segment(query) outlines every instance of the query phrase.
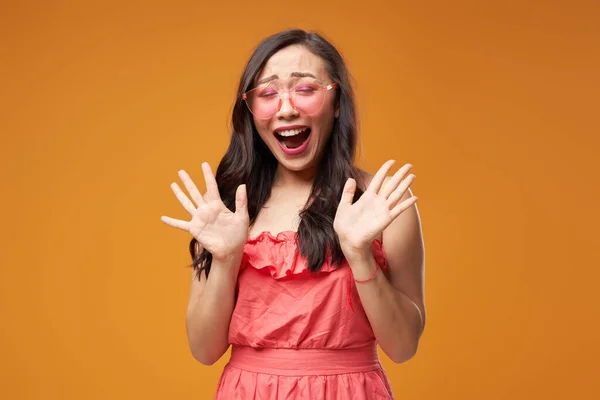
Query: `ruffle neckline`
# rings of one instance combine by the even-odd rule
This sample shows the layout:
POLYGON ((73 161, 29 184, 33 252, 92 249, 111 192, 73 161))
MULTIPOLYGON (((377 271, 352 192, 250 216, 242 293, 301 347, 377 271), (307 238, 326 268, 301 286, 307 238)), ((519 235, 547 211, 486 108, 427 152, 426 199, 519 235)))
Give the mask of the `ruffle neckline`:
POLYGON ((292 230, 286 230, 281 232, 280 232, 275 235, 268 231, 263 231, 253 238, 249 236, 247 241, 246 245, 250 243, 255 243, 263 240, 265 237, 275 242, 281 242, 291 240, 295 240, 297 232, 292 230))
MULTIPOLYGON (((299 276, 311 274, 306 258, 300 254, 298 246, 296 241, 297 237, 297 231, 287 230, 274 234, 268 231, 261 232, 255 237, 249 237, 244 247, 244 256, 242 262, 242 268, 251 267, 257 270, 267 270, 274 279, 282 279, 293 276, 299 276)), ((382 269, 386 269, 387 265, 387 258, 381 240, 377 239, 371 243, 371 249, 374 257, 377 263, 382 269)), ((319 273, 328 273, 338 269, 331 265, 329 257, 324 263, 319 273)), ((344 260, 341 267, 347 266, 347 262, 344 260)))

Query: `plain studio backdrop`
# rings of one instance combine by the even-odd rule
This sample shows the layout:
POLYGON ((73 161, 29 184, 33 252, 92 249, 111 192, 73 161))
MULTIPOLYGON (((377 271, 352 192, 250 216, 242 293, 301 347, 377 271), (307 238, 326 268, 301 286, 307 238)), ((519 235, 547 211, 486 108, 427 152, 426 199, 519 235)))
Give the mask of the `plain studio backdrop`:
POLYGON ((207 399, 213 396, 228 353, 215 366, 205 367, 191 357, 185 334, 185 315, 190 281, 188 235, 160 223, 160 215, 187 216, 168 187, 183 167, 204 188, 200 165, 205 160, 215 169, 228 144, 230 111, 245 62, 260 39, 291 26, 320 31, 342 51, 355 80, 361 131, 360 166, 373 173, 389 158, 413 163, 426 248, 426 301, 429 320, 416 357, 404 364, 395 364, 379 352, 398 399, 597 399, 599 346, 598 171, 599 134, 600 6, 597 1, 508 1, 350 2, 309 0, 300 2, 98 1, 26 1, 3 4, 0 14, 0 160, 2 216, 0 263, 0 396, 4 399, 207 399))

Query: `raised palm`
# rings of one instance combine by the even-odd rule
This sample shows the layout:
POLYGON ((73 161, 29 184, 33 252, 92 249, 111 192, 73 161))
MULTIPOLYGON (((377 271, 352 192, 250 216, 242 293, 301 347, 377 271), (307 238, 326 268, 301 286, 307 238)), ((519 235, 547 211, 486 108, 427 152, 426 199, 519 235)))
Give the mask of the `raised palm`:
POLYGON ((231 212, 224 204, 220 196, 215 178, 208 163, 203 163, 202 167, 207 189, 207 193, 202 197, 193 181, 185 171, 179 171, 179 175, 193 201, 186 196, 176 183, 171 184, 172 190, 184 208, 191 216, 190 222, 162 216, 161 220, 168 225, 188 232, 198 241, 200 245, 209 251, 215 259, 223 260, 235 257, 242 249, 247 240, 249 225, 249 218, 247 208, 247 198, 245 185, 240 185, 237 190, 235 212, 231 212))
POLYGON ((373 178, 364 193, 356 202, 352 203, 357 183, 352 179, 347 180, 334 220, 334 228, 339 238, 342 249, 349 249, 356 250, 368 248, 383 230, 398 216, 418 200, 415 196, 400 202, 402 198, 415 178, 413 174, 404 179, 403 178, 413 166, 409 164, 404 165, 388 182, 384 184, 385 176, 395 162, 391 160, 383 165, 373 178))

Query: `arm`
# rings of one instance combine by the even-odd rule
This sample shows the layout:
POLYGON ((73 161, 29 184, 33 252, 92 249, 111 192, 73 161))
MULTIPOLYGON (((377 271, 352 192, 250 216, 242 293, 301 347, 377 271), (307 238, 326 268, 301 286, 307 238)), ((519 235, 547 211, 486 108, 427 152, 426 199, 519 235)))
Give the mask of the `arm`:
POLYGON ((385 176, 395 162, 389 159, 373 177, 365 177, 369 184, 358 200, 353 202, 357 182, 353 179, 347 179, 334 221, 334 227, 339 238, 341 248, 356 280, 361 281, 356 283, 361 302, 381 348, 395 362, 400 363, 408 360, 416 354, 419 340, 425 325, 425 312, 423 296, 423 279, 424 249, 419 218, 415 204, 417 199, 408 188, 416 177, 412 174, 405 177, 413 166, 407 163, 391 177, 385 176), (371 245, 374 240, 382 237, 388 261, 388 267, 384 273, 377 266, 371 251, 371 245))
POLYGON ((228 330, 235 303, 235 291, 241 256, 229 261, 213 260, 208 280, 203 272, 200 280, 197 279, 195 272, 192 273, 192 281, 186 317, 186 331, 190 350, 195 359, 205 365, 212 365, 229 349, 228 330))
POLYGON ((210 365, 217 361, 228 348, 228 330, 235 302, 235 289, 244 247, 248 236, 249 218, 247 208, 247 198, 245 185, 237 186, 235 202, 235 212, 230 211, 221 200, 216 180, 208 163, 202 163, 207 189, 206 195, 202 196, 188 174, 181 169, 179 175, 190 195, 191 201, 176 183, 172 183, 171 187, 177 198, 191 217, 191 221, 180 220, 165 216, 160 217, 162 221, 168 225, 190 233, 197 241, 197 245, 203 247, 212 254, 212 262, 209 277, 202 273, 199 280, 193 272, 186 318, 186 329, 189 345, 193 356, 203 364, 210 365))
MULTIPOLYGON (((419 341, 425 325, 425 313, 423 281, 424 269, 424 248, 420 221, 416 205, 413 205, 398 216, 383 232, 383 245, 387 255, 388 267, 385 273, 379 269, 374 278, 367 282, 356 284, 360 298, 375 335, 383 351, 396 363, 405 362, 416 354, 419 341)), ((348 261, 356 279, 363 280, 371 276, 376 267, 372 253, 368 251, 351 255, 348 261)), ((412 197, 409 189, 401 201, 412 197)))

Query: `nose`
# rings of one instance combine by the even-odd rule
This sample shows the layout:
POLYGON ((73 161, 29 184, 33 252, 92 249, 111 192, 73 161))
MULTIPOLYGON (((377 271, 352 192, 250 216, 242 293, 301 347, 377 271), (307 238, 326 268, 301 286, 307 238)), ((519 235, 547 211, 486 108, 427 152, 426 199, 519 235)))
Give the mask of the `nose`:
POLYGON ((289 95, 288 93, 282 93, 280 99, 278 110, 276 114, 277 118, 285 119, 289 119, 298 116, 298 112, 295 108, 293 103, 293 99, 289 95))

